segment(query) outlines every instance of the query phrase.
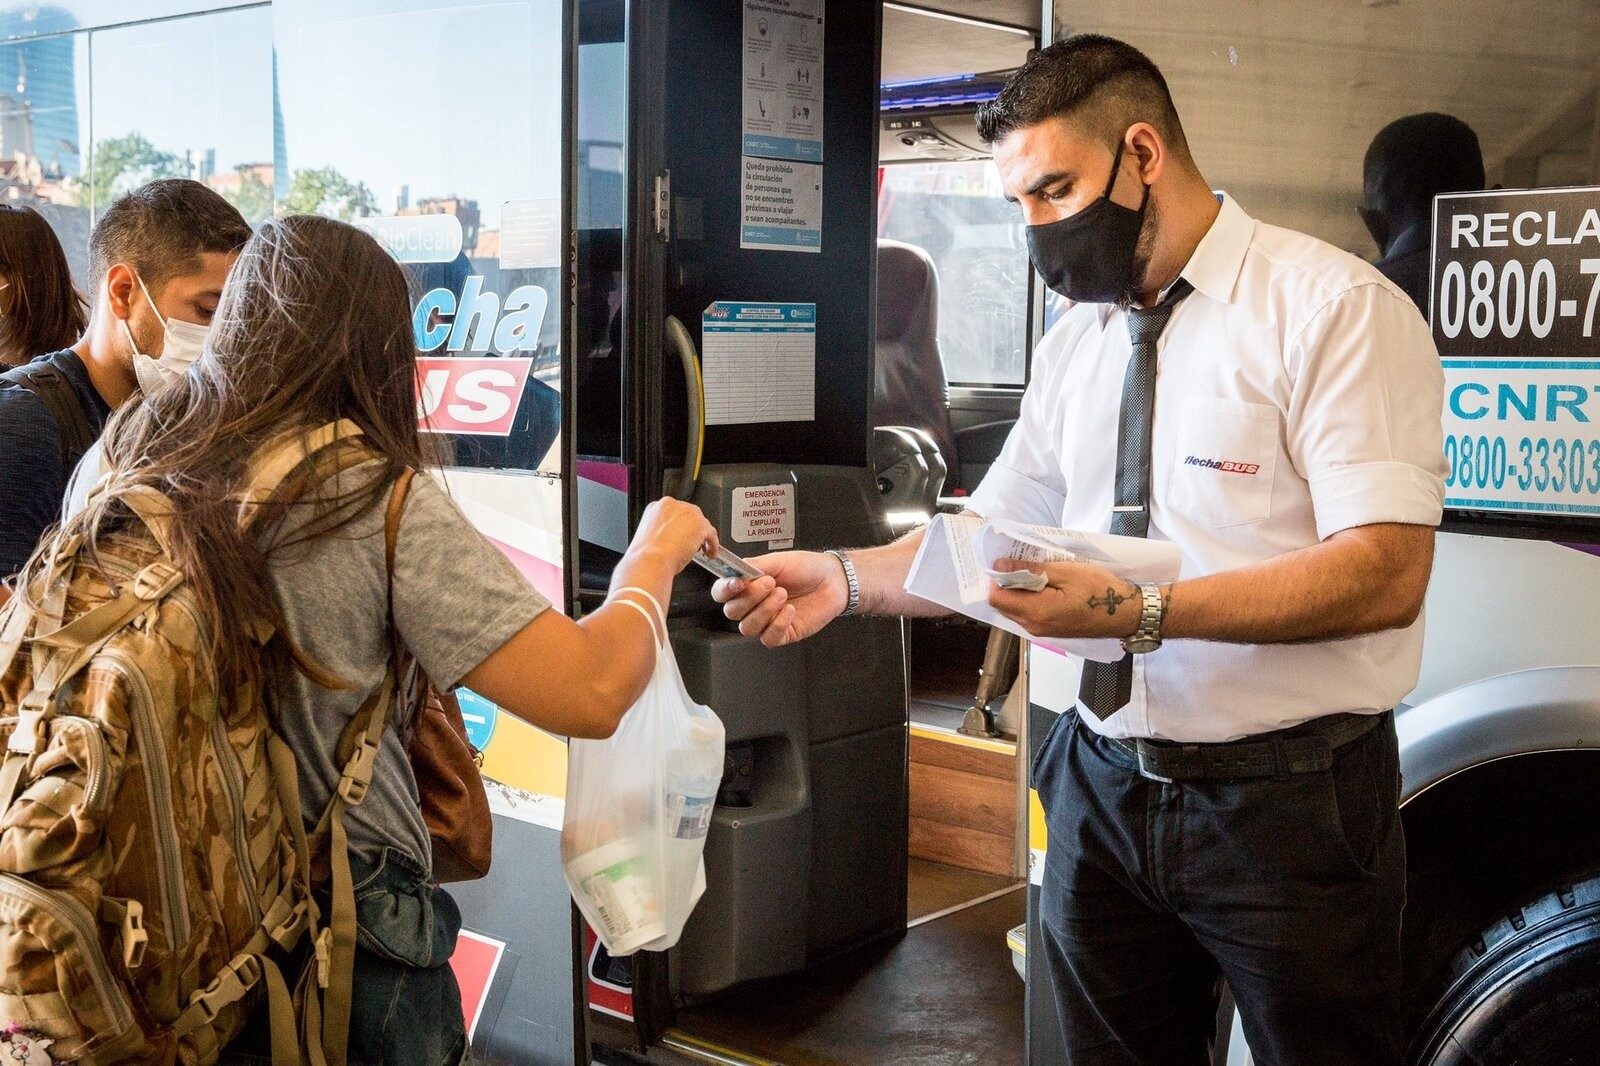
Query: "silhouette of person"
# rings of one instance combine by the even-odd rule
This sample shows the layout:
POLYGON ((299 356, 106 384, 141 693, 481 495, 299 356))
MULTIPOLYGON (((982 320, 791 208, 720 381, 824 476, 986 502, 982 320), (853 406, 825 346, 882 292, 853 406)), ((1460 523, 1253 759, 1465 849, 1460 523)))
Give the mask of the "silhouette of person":
POLYGON ((1376 268, 1410 295, 1425 316, 1430 310, 1430 254, 1433 199, 1439 194, 1483 189, 1486 177, 1477 134, 1462 120, 1440 113, 1421 113, 1397 119, 1380 130, 1366 152, 1363 169, 1364 205, 1357 210, 1380 251, 1376 268))

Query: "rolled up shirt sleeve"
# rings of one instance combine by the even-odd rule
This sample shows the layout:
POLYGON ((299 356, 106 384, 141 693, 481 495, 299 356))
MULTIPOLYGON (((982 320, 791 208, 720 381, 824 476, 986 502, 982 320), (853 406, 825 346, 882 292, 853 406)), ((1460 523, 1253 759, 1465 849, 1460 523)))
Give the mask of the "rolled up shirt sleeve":
POLYGON ((1286 429, 1288 454, 1308 483, 1319 537, 1324 539, 1344 529, 1383 522, 1436 526, 1442 517, 1446 468, 1442 445, 1443 372, 1427 326, 1405 296, 1376 281, 1345 290, 1314 311, 1287 351, 1292 386, 1286 429))

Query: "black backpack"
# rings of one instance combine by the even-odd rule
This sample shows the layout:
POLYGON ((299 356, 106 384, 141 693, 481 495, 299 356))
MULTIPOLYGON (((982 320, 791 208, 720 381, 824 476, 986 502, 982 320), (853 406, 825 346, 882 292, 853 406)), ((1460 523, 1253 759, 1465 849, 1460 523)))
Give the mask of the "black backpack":
POLYGON ((58 428, 64 470, 70 473, 95 440, 95 433, 72 384, 63 372, 52 363, 40 359, 0 374, 0 388, 23 388, 34 394, 45 404, 58 428))

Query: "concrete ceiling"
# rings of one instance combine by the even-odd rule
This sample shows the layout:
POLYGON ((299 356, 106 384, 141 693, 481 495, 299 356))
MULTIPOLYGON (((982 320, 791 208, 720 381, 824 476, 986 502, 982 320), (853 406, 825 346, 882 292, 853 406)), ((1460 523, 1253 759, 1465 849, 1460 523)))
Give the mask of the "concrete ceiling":
POLYGON ((1229 190, 1255 216, 1321 236, 1365 256, 1375 252, 1352 208, 1361 201, 1361 160, 1374 133, 1394 117, 1422 111, 1444 111, 1466 120, 1478 133, 1492 178, 1513 186, 1600 183, 1600 100, 1600 1, 1583 0, 1147 0, 1134 6, 1118 0, 1060 0, 1056 36, 1091 30, 1126 39, 1151 55, 1169 81, 1192 148, 1212 185, 1229 190))

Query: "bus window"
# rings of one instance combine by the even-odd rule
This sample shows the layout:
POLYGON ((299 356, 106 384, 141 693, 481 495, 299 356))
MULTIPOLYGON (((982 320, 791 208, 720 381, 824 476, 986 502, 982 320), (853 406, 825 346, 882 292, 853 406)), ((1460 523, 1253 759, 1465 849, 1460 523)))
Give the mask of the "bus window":
POLYGON ((64 13, 46 11, 38 19, 53 36, 0 46, 0 185, 7 204, 34 208, 50 223, 62 245, 78 286, 86 285, 90 202, 85 172, 89 114, 88 34, 62 34, 74 24, 64 13))
POLYGON ((504 4, 429 0, 396 6, 360 0, 280 0, 272 5, 286 187, 276 190, 281 210, 326 214, 356 222, 377 235, 406 265, 414 283, 422 413, 435 433, 449 435, 455 466, 560 473, 560 351, 564 318, 560 279, 562 208, 561 5, 551 2, 504 4), (484 89, 485 71, 493 71, 493 90, 484 89))
POLYGON ((980 387, 1021 386, 1026 383, 1028 260, 1022 224, 1016 208, 1006 201, 993 162, 985 160, 926 164, 903 164, 885 168, 879 204, 880 236, 922 247, 933 258, 939 281, 939 344, 949 384, 980 387))
POLYGON ((270 11, 250 9, 95 31, 91 36, 91 126, 94 138, 87 171, 96 215, 120 195, 154 178, 183 177, 203 181, 232 203, 253 224, 272 216, 275 184, 271 84, 270 11), (183 78, 156 77, 155 72, 184 70, 183 78))

